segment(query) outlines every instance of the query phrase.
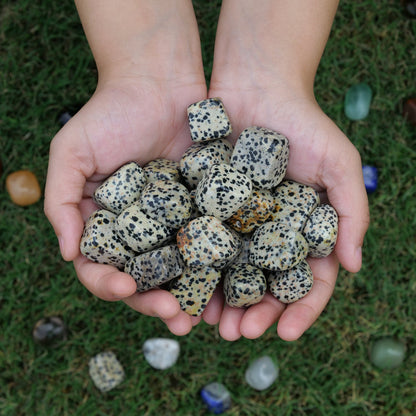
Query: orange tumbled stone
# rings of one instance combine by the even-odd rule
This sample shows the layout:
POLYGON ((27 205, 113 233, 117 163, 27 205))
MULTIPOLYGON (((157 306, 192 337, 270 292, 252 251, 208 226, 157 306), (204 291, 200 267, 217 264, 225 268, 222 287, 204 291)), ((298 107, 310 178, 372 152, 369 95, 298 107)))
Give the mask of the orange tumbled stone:
POLYGON ((41 195, 41 191, 40 186, 36 177, 31 171, 25 170, 21 170, 12 173, 7 176, 6 181, 6 188, 11 198, 14 203, 20 206, 25 206, 30 205, 36 203, 40 199, 41 195))

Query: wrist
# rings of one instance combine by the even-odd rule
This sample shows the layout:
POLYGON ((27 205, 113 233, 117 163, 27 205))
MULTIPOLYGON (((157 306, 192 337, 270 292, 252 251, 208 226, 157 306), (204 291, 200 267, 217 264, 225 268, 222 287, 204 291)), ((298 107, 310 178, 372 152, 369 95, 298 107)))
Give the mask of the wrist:
POLYGON ((265 87, 283 83, 313 95, 313 85, 316 71, 328 37, 338 2, 337 0, 311 0, 306 3, 301 0, 266 0, 259 2, 252 0, 224 0, 222 6, 218 27, 216 41, 213 74, 221 73, 221 77, 231 68, 241 72, 245 71, 245 78, 255 78, 256 82, 262 83, 265 87))
POLYGON ((100 79, 105 80, 117 77, 160 77, 164 79, 186 75, 193 72, 203 71, 198 30, 191 0, 181 0, 173 2, 167 2, 163 0, 148 1, 140 0, 126 0, 119 2, 112 0, 76 0, 78 11, 97 66, 100 79))

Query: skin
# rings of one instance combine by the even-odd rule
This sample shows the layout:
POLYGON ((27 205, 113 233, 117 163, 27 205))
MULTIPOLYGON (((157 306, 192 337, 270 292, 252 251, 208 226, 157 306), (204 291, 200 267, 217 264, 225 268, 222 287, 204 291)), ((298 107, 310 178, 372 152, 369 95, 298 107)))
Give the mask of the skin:
POLYGON ((337 1, 263 0, 224 0, 218 26, 210 91, 206 89, 203 71, 198 31, 191 1, 179 0, 175 2, 126 0, 120 3, 109 0, 81 0, 76 2, 83 26, 97 65, 99 78, 96 91, 87 104, 63 128, 52 141, 45 196, 45 212, 55 230, 64 260, 73 261, 80 281, 95 295, 106 300, 122 300, 138 312, 162 319, 174 334, 185 335, 201 320, 181 311, 178 302, 170 293, 158 289, 140 294, 135 293, 135 282, 131 277, 110 266, 94 264, 80 254, 79 247, 84 221, 95 208, 90 197, 97 186, 121 165, 133 159, 142 165, 158 156, 178 160, 191 142, 185 110, 188 105, 208 97, 221 97, 232 122, 234 132, 230 140, 235 141, 241 131, 252 124, 275 129, 287 136, 290 142, 290 156, 287 177, 314 187, 335 207, 340 217, 338 242, 334 253, 325 259, 308 259, 314 274, 314 287, 306 297, 292 305, 284 306, 269 294, 258 304, 246 309, 226 307, 220 289, 215 292, 202 317, 208 324, 218 324, 222 338, 232 341, 241 337, 256 338, 277 322, 277 332, 284 340, 296 340, 313 324, 328 302, 333 291, 340 263, 351 272, 359 271, 361 264, 361 246, 369 222, 368 205, 362 174, 360 157, 354 146, 317 105, 313 92, 314 76, 327 40, 337 5, 337 1))
POLYGON ((285 340, 294 340, 300 337, 314 322, 327 304, 333 291, 338 271, 339 261, 348 271, 357 272, 361 266, 361 250, 363 239, 369 223, 368 203, 362 176, 361 161, 358 152, 348 139, 322 111, 314 98, 313 87, 315 74, 328 37, 338 2, 332 0, 303 2, 295 0, 268 1, 256 2, 252 0, 224 0, 222 7, 216 40, 213 71, 210 85, 209 96, 221 96, 229 114, 234 130, 233 140, 246 126, 257 125, 277 130, 289 138, 290 154, 287 177, 294 180, 314 187, 335 207, 339 215, 339 235, 335 252, 325 259, 308 259, 314 275, 314 287, 306 297, 287 307, 267 295, 261 303, 246 310, 232 310, 226 305, 220 317, 210 310, 206 311, 206 320, 212 323, 220 321, 220 335, 232 341, 242 335, 248 338, 257 338, 278 319, 277 333, 285 340))

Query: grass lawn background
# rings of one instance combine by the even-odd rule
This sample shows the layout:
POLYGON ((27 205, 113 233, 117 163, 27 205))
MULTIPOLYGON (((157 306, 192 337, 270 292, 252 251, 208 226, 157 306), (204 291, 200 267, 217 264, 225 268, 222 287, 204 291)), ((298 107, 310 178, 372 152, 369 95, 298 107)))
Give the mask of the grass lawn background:
MULTIPOLYGON (((322 107, 359 149, 364 164, 376 165, 379 170, 379 189, 369 197, 372 222, 365 241, 363 269, 354 275, 341 270, 333 297, 318 321, 299 341, 290 343, 279 340, 273 327, 256 341, 242 339, 231 343, 221 339, 215 326, 199 325, 187 337, 173 337, 158 319, 142 316, 120 303, 108 303, 95 298, 78 282, 72 266, 61 259, 55 235, 44 215, 42 201, 25 209, 12 204, 5 189, 5 178, 11 172, 22 169, 33 170, 44 188, 50 140, 60 127, 57 118, 64 110, 85 102, 94 91, 96 79, 95 66, 72 1, 63 2, 18 0, 0 2, 0 156, 3 166, 0 189, 0 325, 0 415, 201 415, 207 413, 199 398, 199 388, 212 381, 223 382, 231 392, 233 403, 229 415, 414 415, 416 411, 415 333, 416 257, 415 237, 416 221, 416 129, 401 117, 402 99, 416 95, 416 20, 405 17, 399 1, 342 1, 316 79, 316 95, 322 107), (119 387, 101 395, 88 376, 88 359, 104 350, 114 350, 126 371, 126 379, 119 387), (153 335, 177 338, 181 345, 181 354, 176 366, 164 371, 153 370, 144 359, 141 348, 144 341, 153 335), (397 369, 388 371, 375 368, 368 360, 368 350, 374 340, 386 335, 394 336, 407 343, 406 361, 397 369), (280 379, 265 392, 255 392, 244 382, 244 372, 250 360, 265 354, 272 356, 280 365, 280 379), (51 350, 33 343, 31 332, 37 319, 51 315, 60 315, 70 327, 68 341, 51 350), (364 121, 350 122, 343 113, 343 101, 346 90, 358 82, 367 82, 373 90, 374 96, 369 116, 364 121)), ((206 73, 209 78, 216 22, 221 1, 193 1, 199 21, 206 73)))

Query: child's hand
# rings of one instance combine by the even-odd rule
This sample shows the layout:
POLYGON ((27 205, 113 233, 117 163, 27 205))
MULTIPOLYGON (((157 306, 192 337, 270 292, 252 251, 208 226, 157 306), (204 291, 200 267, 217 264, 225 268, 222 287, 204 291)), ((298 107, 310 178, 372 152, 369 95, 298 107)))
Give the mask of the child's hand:
MULTIPOLYGON (((262 302, 245 310, 226 306, 220 316, 217 307, 208 306, 203 318, 209 323, 220 322, 220 334, 227 339, 236 339, 242 335, 248 338, 257 338, 275 322, 279 320, 277 329, 280 337, 287 340, 295 340, 313 324, 324 308, 332 295, 338 271, 338 260, 348 271, 357 272, 361 266, 361 249, 369 221, 367 197, 363 181, 360 156, 355 148, 347 138, 322 111, 313 98, 283 84, 275 86, 270 82, 266 83, 267 88, 259 88, 262 76, 254 77, 257 85, 248 85, 249 78, 240 78, 235 74, 231 77, 215 78, 215 72, 209 95, 222 97, 224 104, 228 111, 233 127, 234 141, 245 127, 256 125, 273 129, 288 137, 290 150, 287 178, 312 186, 319 191, 323 200, 329 200, 339 214, 339 232, 335 252, 328 257, 321 259, 308 259, 314 275, 314 286, 306 297, 287 307, 269 295, 264 298, 262 302)), ((218 291, 211 305, 222 304, 222 294, 218 291)))
POLYGON ((186 115, 186 107, 191 103, 204 98, 206 93, 205 84, 192 80, 184 85, 151 80, 121 80, 99 86, 93 97, 62 129, 52 141, 45 196, 45 211, 57 234, 64 259, 69 261, 73 260, 79 280, 95 295, 106 300, 123 300, 134 309, 147 315, 159 316, 175 334, 185 334, 197 320, 180 310, 178 301, 168 292, 156 290, 136 295, 136 283, 131 277, 111 266, 93 263, 79 253, 79 244, 84 222, 96 207, 90 198, 101 181, 127 162, 134 160, 142 165, 153 159, 160 157, 178 160, 190 143, 190 136, 186 115))

